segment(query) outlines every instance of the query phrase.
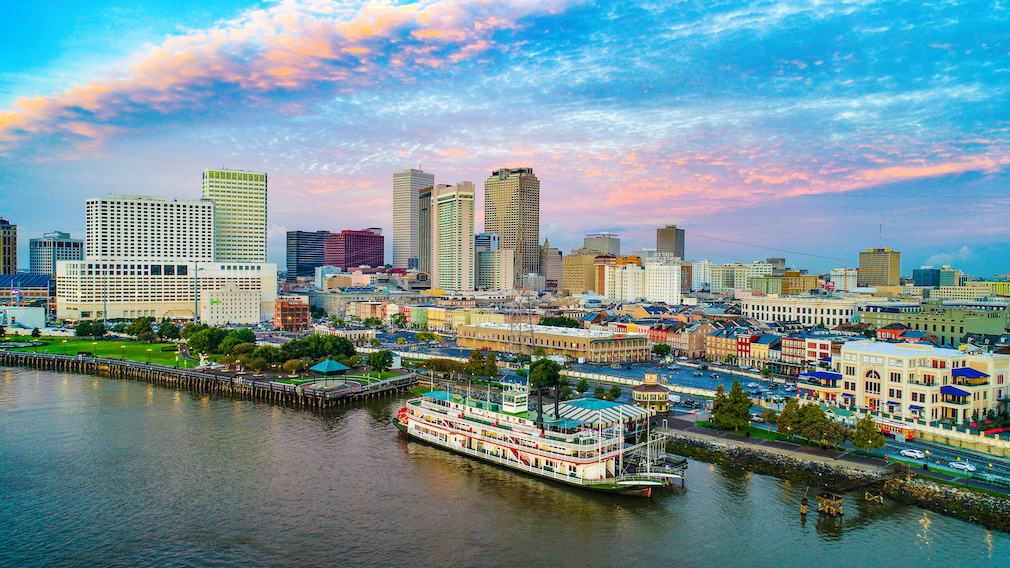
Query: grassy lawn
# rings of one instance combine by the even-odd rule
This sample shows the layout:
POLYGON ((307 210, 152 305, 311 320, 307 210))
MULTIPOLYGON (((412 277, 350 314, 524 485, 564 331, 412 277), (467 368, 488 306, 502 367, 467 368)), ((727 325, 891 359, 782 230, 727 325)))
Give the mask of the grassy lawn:
POLYGON ((386 372, 372 372, 368 373, 357 373, 353 376, 364 377, 378 380, 382 380, 398 376, 400 373, 386 372))
MULTIPOLYGON (((774 431, 770 432, 765 429, 753 426, 750 426, 746 428, 742 428, 738 431, 728 430, 718 430, 731 434, 743 436, 747 436, 748 431, 750 433, 750 437, 775 441, 786 438, 774 431)), ((710 428, 710 422, 706 421, 699 421, 695 424, 700 427, 710 428)))
MULTIPOLYGON (((175 346, 170 343, 145 343, 133 341, 105 340, 89 340, 73 337, 49 337, 43 336, 37 340, 48 344, 40 346, 16 349, 20 351, 74 355, 80 352, 89 352, 99 357, 122 358, 137 361, 154 363, 173 366, 176 364, 176 352, 161 351, 165 348, 175 346)), ((179 367, 188 367, 196 364, 179 357, 179 367)), ((7 336, 7 340, 33 341, 30 336, 15 337, 7 336)))

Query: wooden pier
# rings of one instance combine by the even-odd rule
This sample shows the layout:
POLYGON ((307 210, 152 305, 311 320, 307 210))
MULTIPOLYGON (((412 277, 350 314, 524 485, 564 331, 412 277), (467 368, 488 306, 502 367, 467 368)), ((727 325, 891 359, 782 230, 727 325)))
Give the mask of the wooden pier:
POLYGON ((399 379, 384 381, 363 387, 354 383, 347 383, 346 389, 322 390, 301 387, 254 378, 234 377, 193 369, 182 369, 161 365, 133 361, 75 355, 48 354, 0 350, 0 366, 33 368, 43 370, 91 375, 117 379, 133 380, 192 391, 224 394, 302 407, 321 408, 331 408, 350 402, 402 392, 417 384, 418 376, 412 373, 399 379))

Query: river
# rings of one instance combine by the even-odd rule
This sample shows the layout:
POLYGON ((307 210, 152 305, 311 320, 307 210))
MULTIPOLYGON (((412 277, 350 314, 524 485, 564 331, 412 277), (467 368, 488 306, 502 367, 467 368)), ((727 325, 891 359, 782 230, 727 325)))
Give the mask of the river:
POLYGON ((340 566, 490 566, 753 567, 794 565, 919 567, 1008 566, 1010 536, 900 503, 868 505, 855 495, 847 497, 845 516, 839 519, 797 514, 805 487, 777 479, 697 462, 690 463, 685 488, 664 492, 648 500, 601 495, 547 483, 401 438, 389 421, 403 399, 386 398, 333 411, 313 412, 256 402, 213 397, 134 382, 21 369, 0 369, 0 566, 116 567, 151 566, 289 567, 340 566))

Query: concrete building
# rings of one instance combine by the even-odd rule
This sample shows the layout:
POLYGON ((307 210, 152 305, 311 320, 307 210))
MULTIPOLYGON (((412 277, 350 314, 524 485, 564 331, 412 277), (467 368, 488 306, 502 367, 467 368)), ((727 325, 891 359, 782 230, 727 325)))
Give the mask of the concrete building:
POLYGON ((605 273, 604 294, 607 298, 620 302, 661 302, 670 305, 680 305, 682 297, 683 267, 679 264, 667 264, 651 263, 644 266, 630 263, 621 265, 606 265, 604 269, 605 273))
POLYGON ((657 229, 657 245, 656 249, 658 254, 671 254, 675 257, 685 260, 685 233, 684 229, 678 229, 676 225, 668 225, 664 227, 657 229))
POLYGON ((419 268, 419 248, 420 244, 419 215, 421 190, 434 187, 434 175, 426 173, 419 169, 409 169, 393 174, 393 215, 392 264, 394 268, 415 269, 419 268))
POLYGON ((575 249, 568 255, 562 258, 562 288, 569 294, 580 294, 587 291, 596 291, 595 261, 599 253, 585 249, 575 249))
POLYGON ((549 245, 549 240, 545 238, 544 244, 540 249, 540 270, 545 279, 545 286, 547 291, 556 292, 561 286, 563 277, 562 254, 560 250, 549 245))
POLYGON ((316 288, 323 289, 326 279, 334 276, 343 274, 343 270, 341 268, 334 266, 322 266, 320 267, 316 267, 314 274, 314 284, 316 288))
POLYGON ((645 373, 644 378, 642 383, 632 389, 632 398, 635 405, 658 412, 667 412, 670 408, 670 389, 660 385, 658 381, 658 375, 654 373, 645 373))
POLYGON ((762 262, 756 262, 749 264, 734 263, 721 266, 711 266, 710 271, 711 276, 710 289, 711 293, 731 294, 738 290, 750 290, 750 279, 772 275, 773 267, 769 264, 762 262))
POLYGON ((815 275, 802 274, 798 271, 784 271, 782 276, 764 276, 749 279, 749 289, 755 293, 788 295, 808 293, 812 290, 816 290, 819 286, 819 278, 815 275))
POLYGON ((965 334, 977 334, 998 335, 1003 334, 1007 323, 1007 306, 981 306, 977 308, 953 306, 946 306, 938 302, 931 301, 923 304, 907 302, 895 302, 871 303, 860 308, 858 314, 860 321, 874 328, 881 328, 897 322, 912 330, 933 333, 942 344, 958 347, 965 334))
POLYGON ((45 327, 46 315, 46 309, 41 307, 28 307, 0 306, 0 326, 7 328, 7 333, 18 333, 25 335, 36 327, 41 330, 45 327))
POLYGON ((912 278, 914 286, 929 287, 955 287, 963 285, 963 275, 959 270, 953 269, 948 265, 944 265, 940 269, 936 269, 931 266, 924 266, 920 268, 912 270, 912 278))
POLYGON ((325 254, 326 243, 331 235, 330 231, 319 230, 314 232, 302 231, 288 231, 286 235, 286 255, 287 269, 286 280, 293 283, 300 277, 313 277, 315 268, 326 265, 325 254))
POLYGON ((513 290, 515 286, 514 276, 515 272, 515 263, 514 252, 510 249, 502 250, 482 250, 476 253, 477 262, 476 275, 476 290, 513 290))
POLYGON ((484 214, 484 232, 498 234, 500 239, 500 248, 514 250, 516 255, 516 266, 517 274, 540 273, 539 260, 540 184, 531 167, 513 169, 505 168, 493 171, 484 184, 485 197, 484 214))
POLYGON ((384 239, 379 228, 371 228, 363 230, 344 230, 338 233, 330 233, 324 243, 324 259, 325 265, 339 267, 345 271, 364 266, 373 268, 384 266, 384 239))
POLYGON ((43 238, 30 240, 30 274, 54 276, 57 261, 64 260, 84 260, 84 240, 71 239, 69 233, 58 232, 44 233, 43 238))
POLYGON ((741 301, 741 312, 744 317, 767 323, 786 321, 797 321, 808 327, 823 325, 829 327, 851 322, 856 315, 859 308, 872 302, 871 298, 845 297, 835 297, 819 295, 803 295, 787 296, 771 295, 763 296, 754 295, 745 297, 741 301))
POLYGON ((700 291, 704 288, 710 287, 711 281, 711 268, 716 265, 708 259, 697 261, 693 261, 692 266, 691 290, 700 291))
POLYGON ((169 201, 159 197, 112 194, 104 198, 86 200, 86 258, 94 261, 120 264, 125 261, 140 261, 174 263, 183 261, 212 262, 215 254, 214 234, 215 204, 210 199, 169 201))
MULTIPOLYGON (((479 279, 480 281, 480 252, 495 251, 499 250, 500 241, 498 234, 488 233, 476 233, 474 240, 475 278, 478 280, 477 288, 480 289, 479 279)), ((514 283, 514 274, 512 279, 514 283)))
POLYGON ((523 276, 521 289, 528 291, 537 292, 542 292, 546 291, 546 281, 545 277, 539 274, 531 273, 523 276))
POLYGON ((17 273, 17 225, 10 224, 6 219, 0 218, 0 275, 13 274, 17 273))
POLYGON ((1008 396, 1006 379, 1010 372, 1010 356, 991 354, 969 354, 955 350, 938 348, 928 344, 889 343, 866 341, 858 341, 842 344, 839 354, 832 357, 832 371, 802 374, 797 393, 800 399, 822 404, 884 412, 894 417, 930 421, 947 419, 959 424, 968 422, 976 410, 981 415, 990 409, 999 410, 1000 400, 1008 396))
POLYGON ((267 258, 267 173, 225 169, 219 170, 208 169, 203 172, 203 198, 214 201, 214 248, 216 261, 227 262, 239 261, 265 263, 267 258))
POLYGON ((8 275, 0 275, 0 305, 23 306, 40 305, 46 308, 48 313, 55 314, 56 304, 56 281, 51 275, 18 274, 10 274, 8 275))
POLYGON ((978 286, 938 286, 927 290, 928 298, 934 300, 976 301, 987 297, 991 295, 989 288, 978 286))
POLYGON ((887 286, 896 286, 900 284, 900 252, 887 248, 877 248, 859 252, 859 261, 858 282, 860 287, 887 286))
POLYGON ((419 190, 418 195, 418 258, 417 271, 430 275, 431 269, 431 198, 433 187, 427 187, 419 190))
POLYGON ((858 287, 858 271, 855 269, 840 268, 842 269, 833 269, 830 274, 831 287, 834 291, 841 292, 846 292, 858 287))
MULTIPOLYGON (((464 325, 456 326, 458 346, 462 348, 473 349, 486 348, 497 351, 509 351, 519 346, 529 354, 541 347, 547 355, 561 355, 573 360, 584 356, 588 362, 601 363, 646 361, 650 359, 651 349, 647 336, 589 330, 535 325, 517 324, 520 329, 518 334, 513 333, 513 325, 487 322, 475 325, 464 325)), ((429 309, 429 319, 433 310, 429 309)))
POLYGON ((278 330, 282 330, 290 332, 298 332, 308 330, 310 323, 310 307, 306 298, 296 296, 294 297, 285 297, 277 298, 274 303, 274 328, 278 330))
POLYGON ((434 288, 455 291, 471 291, 475 289, 474 228, 474 206, 475 190, 473 182, 461 182, 453 186, 437 186, 433 192, 432 201, 432 284, 434 288))
POLYGON ((604 232, 602 233, 590 234, 585 236, 583 247, 585 249, 596 251, 602 254, 614 256, 620 256, 620 238, 616 234, 604 232))

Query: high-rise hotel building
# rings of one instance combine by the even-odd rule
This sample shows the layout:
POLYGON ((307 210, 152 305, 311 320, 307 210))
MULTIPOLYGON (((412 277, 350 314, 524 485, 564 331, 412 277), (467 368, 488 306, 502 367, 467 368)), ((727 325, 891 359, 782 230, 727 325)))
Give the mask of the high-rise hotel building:
POLYGON ((443 290, 464 291, 471 291, 475 289, 474 232, 474 208, 475 188, 473 182, 462 182, 453 186, 443 185, 435 186, 432 197, 432 285, 443 290))
POLYGON ((44 233, 43 238, 30 240, 30 273, 36 275, 54 275, 56 262, 62 260, 84 260, 84 241, 71 238, 69 233, 59 232, 44 233))
POLYGON ((215 261, 239 261, 266 262, 267 208, 267 173, 225 169, 217 170, 207 169, 203 174, 203 198, 213 200, 215 205, 214 239, 215 261))
MULTIPOLYGON (((500 249, 511 249, 515 251, 515 262, 519 276, 531 273, 539 273, 540 247, 539 236, 540 183, 531 167, 512 169, 504 168, 494 171, 484 184, 485 196, 485 209, 484 232, 498 234, 500 239, 500 249)), ((517 277, 516 282, 522 281, 517 277)))
POLYGON ((393 174, 393 217, 392 262, 393 268, 414 269, 418 267, 419 259, 419 191, 434 186, 434 175, 426 173, 418 169, 409 169, 393 174))
MULTIPOLYGON (((163 198, 131 195, 110 195, 104 198, 87 200, 86 213, 87 230, 85 260, 56 261, 57 317, 74 320, 149 317, 187 319, 198 315, 201 322, 217 325, 228 323, 243 324, 259 323, 262 314, 272 314, 276 288, 276 265, 252 260, 221 261, 215 254, 216 206, 211 199, 169 201, 163 198)), ((261 243, 249 243, 253 249, 265 250, 265 232, 261 243)))
POLYGON ((11 224, 6 219, 0 218, 0 274, 15 274, 17 271, 17 225, 11 224))

